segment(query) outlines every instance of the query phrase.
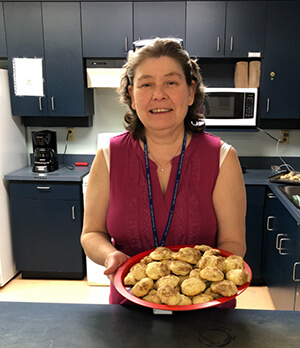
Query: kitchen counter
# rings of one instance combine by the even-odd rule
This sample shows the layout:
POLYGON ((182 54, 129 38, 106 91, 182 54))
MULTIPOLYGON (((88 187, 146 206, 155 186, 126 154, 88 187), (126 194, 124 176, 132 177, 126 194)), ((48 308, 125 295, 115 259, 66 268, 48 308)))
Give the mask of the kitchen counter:
POLYGON ((300 312, 259 310, 223 309, 212 308, 186 312, 174 312, 170 315, 154 314, 151 309, 137 306, 64 304, 0 302, 0 327, 1 347, 42 347, 87 347, 115 348, 160 347, 173 348, 218 347, 243 348, 288 347, 299 347, 300 335, 300 312))
POLYGON ((89 172, 90 168, 89 166, 82 167, 80 166, 75 166, 73 171, 63 166, 60 166, 59 169, 53 172, 45 173, 40 173, 32 172, 32 166, 28 166, 26 167, 7 174, 4 177, 5 180, 11 181, 15 180, 20 181, 60 181, 77 182, 81 182, 83 177, 89 172))
POLYGON ((247 169, 246 173, 244 173, 243 178, 244 176, 244 181, 246 185, 267 185, 269 181, 268 178, 269 177, 275 174, 274 173, 272 170, 262 169, 247 169))

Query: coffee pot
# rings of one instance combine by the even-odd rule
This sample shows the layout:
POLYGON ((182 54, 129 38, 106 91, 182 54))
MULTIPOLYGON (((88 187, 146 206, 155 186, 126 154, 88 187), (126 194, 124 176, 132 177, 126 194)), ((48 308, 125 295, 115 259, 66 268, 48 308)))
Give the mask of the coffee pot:
POLYGON ((32 132, 33 151, 34 159, 34 163, 32 171, 35 172, 52 172, 58 169, 57 146, 56 136, 56 132, 51 131, 47 130, 43 130, 45 131, 32 132))

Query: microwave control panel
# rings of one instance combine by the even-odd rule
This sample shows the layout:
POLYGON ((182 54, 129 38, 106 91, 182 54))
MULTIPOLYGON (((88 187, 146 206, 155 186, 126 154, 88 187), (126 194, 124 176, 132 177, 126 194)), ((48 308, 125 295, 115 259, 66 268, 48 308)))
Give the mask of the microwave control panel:
POLYGON ((255 94, 253 93, 245 93, 245 101, 244 118, 253 118, 254 116, 254 112, 255 98, 255 94))

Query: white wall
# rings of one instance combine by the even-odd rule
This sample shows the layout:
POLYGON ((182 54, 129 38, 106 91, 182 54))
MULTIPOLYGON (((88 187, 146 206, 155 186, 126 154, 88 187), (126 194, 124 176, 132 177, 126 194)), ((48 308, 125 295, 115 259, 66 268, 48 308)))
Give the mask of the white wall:
MULTIPOLYGON (((75 128, 75 142, 68 142, 67 154, 96 154, 96 146, 97 134, 101 132, 120 132, 124 130, 123 123, 123 118, 126 108, 120 103, 115 89, 94 89, 95 111, 93 127, 87 128, 75 128)), ((216 135, 236 148, 239 156, 277 156, 276 147, 276 142, 262 132, 215 132, 216 135)), ((290 130, 290 143, 287 145, 280 145, 278 149, 280 156, 300 156, 300 130, 290 130)), ((63 153, 65 145, 66 135, 66 129, 63 127, 54 127, 56 128, 46 127, 57 132, 58 153, 63 153)), ((31 131, 43 130, 47 128, 27 127, 27 146, 30 153, 32 152, 31 131)), ((265 130, 278 139, 280 135, 280 130, 265 130)))

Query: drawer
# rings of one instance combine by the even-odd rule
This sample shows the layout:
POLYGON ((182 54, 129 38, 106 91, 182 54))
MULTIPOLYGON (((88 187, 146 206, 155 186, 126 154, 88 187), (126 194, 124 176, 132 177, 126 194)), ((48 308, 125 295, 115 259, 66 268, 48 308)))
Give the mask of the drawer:
POLYGON ((68 183, 46 182, 48 183, 34 182, 10 182, 10 199, 37 199, 44 200, 48 199, 69 200, 82 200, 82 188, 81 184, 68 183))

